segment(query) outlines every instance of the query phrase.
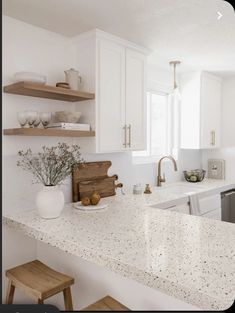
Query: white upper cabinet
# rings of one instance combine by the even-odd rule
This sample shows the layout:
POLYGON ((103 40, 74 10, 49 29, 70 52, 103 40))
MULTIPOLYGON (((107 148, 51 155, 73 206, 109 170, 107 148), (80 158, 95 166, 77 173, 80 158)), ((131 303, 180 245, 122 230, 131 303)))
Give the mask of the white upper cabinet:
POLYGON ((126 115, 125 124, 127 128, 128 136, 128 142, 127 142, 129 149, 134 150, 146 150, 146 90, 145 92, 146 71, 145 56, 142 54, 133 50, 126 49, 126 115))
POLYGON ((194 73, 188 73, 181 76, 181 114, 181 148, 186 149, 212 149, 220 147, 221 137, 221 88, 222 83, 220 78, 205 72, 196 72, 194 73))
POLYGON ((124 132, 123 127, 125 124, 125 48, 114 43, 103 40, 98 42, 98 62, 97 94, 98 114, 97 119, 98 133, 97 131, 98 141, 98 145, 99 151, 106 152, 113 152, 121 150, 124 142, 124 132))
POLYGON ((89 123, 96 132, 95 142, 89 142, 86 150, 90 152, 108 153, 109 152, 117 152, 146 149, 146 98, 147 96, 145 88, 146 84, 146 60, 147 50, 130 42, 98 30, 95 30, 79 36, 74 44, 74 67, 78 69, 83 79, 84 85, 84 90, 94 90, 95 94, 95 99, 86 104, 86 106, 76 105, 76 109, 82 112, 81 122, 89 123))
POLYGON ((221 144, 221 106, 222 98, 221 100, 222 94, 221 90, 222 88, 222 84, 221 79, 211 75, 203 74, 201 78, 201 117, 202 121, 201 122, 201 147, 205 149, 215 148, 219 148, 221 144))
POLYGON ((115 152, 133 150, 144 150, 146 147, 146 110, 145 71, 146 67, 145 60, 145 55, 133 49, 128 48, 124 45, 115 43, 111 40, 103 39, 98 39, 98 65, 97 69, 98 73, 97 84, 97 104, 98 110, 97 123, 98 127, 97 131, 98 139, 98 152, 115 152))

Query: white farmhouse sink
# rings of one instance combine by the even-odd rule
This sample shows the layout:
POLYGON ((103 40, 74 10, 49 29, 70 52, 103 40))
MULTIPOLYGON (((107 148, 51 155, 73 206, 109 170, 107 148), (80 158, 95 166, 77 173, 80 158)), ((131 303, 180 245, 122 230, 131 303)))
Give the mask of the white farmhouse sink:
POLYGON ((189 198, 194 194, 203 190, 204 188, 200 186, 193 184, 181 183, 183 184, 177 184, 164 185, 161 187, 155 187, 152 192, 166 192, 170 194, 174 194, 180 196, 180 198, 171 200, 155 205, 151 205, 152 207, 160 209, 169 209, 169 210, 178 212, 183 213, 190 214, 189 207, 189 198))
POLYGON ((192 184, 188 186, 187 185, 183 185, 177 184, 178 185, 167 186, 157 187, 153 190, 156 191, 167 191, 167 192, 179 195, 182 194, 186 194, 194 192, 199 192, 203 190, 203 187, 194 185, 192 184))

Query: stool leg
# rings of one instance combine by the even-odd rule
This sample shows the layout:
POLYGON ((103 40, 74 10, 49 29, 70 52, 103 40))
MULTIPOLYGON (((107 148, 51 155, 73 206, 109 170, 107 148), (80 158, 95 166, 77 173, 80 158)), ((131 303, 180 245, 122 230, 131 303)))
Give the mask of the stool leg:
POLYGON ((66 288, 63 291, 64 298, 65 310, 68 311, 73 311, 73 306, 72 302, 71 291, 70 287, 66 288))
POLYGON ((9 280, 7 292, 6 299, 6 304, 12 304, 13 302, 14 294, 15 290, 15 286, 13 285, 11 280, 9 280))

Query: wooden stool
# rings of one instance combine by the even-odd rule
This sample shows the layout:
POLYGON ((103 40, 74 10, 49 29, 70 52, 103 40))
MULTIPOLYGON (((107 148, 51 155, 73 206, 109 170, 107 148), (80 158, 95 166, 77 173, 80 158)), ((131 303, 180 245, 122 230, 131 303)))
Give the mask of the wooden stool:
POLYGON ((105 297, 83 309, 80 311, 130 311, 129 309, 111 297, 109 296, 107 296, 105 297))
POLYGON ((14 295, 15 288, 19 288, 27 294, 38 302, 38 304, 43 304, 44 300, 58 293, 63 291, 65 307, 65 310, 73 310, 72 300, 70 286, 75 283, 73 278, 63 274, 55 271, 36 259, 35 261, 30 262, 13 268, 6 271, 6 275, 9 279, 9 282, 6 299, 6 304, 12 304, 14 295))

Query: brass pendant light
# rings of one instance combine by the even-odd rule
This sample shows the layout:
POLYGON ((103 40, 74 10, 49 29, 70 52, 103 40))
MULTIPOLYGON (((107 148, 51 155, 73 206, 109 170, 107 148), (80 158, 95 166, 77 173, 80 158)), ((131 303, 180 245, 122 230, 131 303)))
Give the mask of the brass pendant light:
POLYGON ((176 66, 181 64, 181 62, 177 60, 175 61, 170 61, 169 64, 171 67, 173 64, 174 70, 174 90, 178 88, 176 81, 176 66))

